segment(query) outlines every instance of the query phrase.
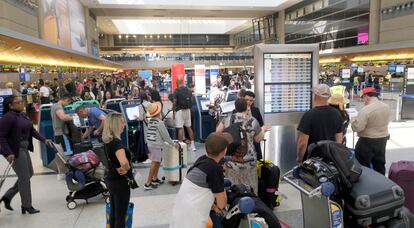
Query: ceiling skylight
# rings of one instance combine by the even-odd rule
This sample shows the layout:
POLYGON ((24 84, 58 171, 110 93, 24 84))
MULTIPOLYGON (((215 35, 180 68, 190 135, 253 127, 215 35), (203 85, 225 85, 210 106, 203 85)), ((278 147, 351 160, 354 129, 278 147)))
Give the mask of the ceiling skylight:
POLYGON ((258 7, 269 8, 277 7, 284 3, 288 2, 290 0, 210 0, 206 1, 194 0, 98 0, 99 4, 104 5, 133 5, 145 7, 150 7, 155 6, 164 8, 179 7, 232 7, 245 7, 254 8, 258 7))
POLYGON ((222 20, 200 19, 112 19, 113 24, 117 27, 118 32, 121 34, 223 34, 248 22, 248 20, 222 20))

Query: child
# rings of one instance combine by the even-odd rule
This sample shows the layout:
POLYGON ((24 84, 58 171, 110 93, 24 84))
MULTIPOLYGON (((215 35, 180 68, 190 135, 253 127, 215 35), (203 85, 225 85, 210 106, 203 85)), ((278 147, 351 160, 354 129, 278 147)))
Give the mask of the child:
POLYGON ((211 210, 218 212, 227 205, 227 199, 224 187, 224 178, 222 166, 219 163, 223 158, 225 156, 228 144, 225 134, 221 133, 212 133, 207 138, 205 144, 207 154, 200 157, 188 171, 187 175, 184 179, 176 198, 170 228, 183 228, 206 227, 209 216, 211 210))
POLYGON ((158 173, 161 161, 162 161, 162 152, 169 149, 169 146, 167 145, 179 147, 179 145, 174 143, 170 137, 164 123, 161 118, 161 103, 156 102, 148 104, 147 109, 147 116, 150 118, 148 123, 148 127, 146 131, 146 140, 149 152, 149 157, 152 162, 151 165, 148 178, 146 183, 144 186, 144 190, 151 190, 159 185, 163 183, 163 181, 158 179, 158 173))

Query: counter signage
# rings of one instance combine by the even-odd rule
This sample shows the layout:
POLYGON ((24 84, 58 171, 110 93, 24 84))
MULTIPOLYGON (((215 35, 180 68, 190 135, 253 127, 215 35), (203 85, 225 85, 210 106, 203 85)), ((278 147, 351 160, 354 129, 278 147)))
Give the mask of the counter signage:
POLYGON ((0 89, 0 118, 2 117, 3 109, 3 102, 5 97, 12 95, 12 89, 0 89))
POLYGON ((411 68, 407 68, 407 80, 414 80, 414 68, 410 67, 411 68))
POLYGON ((206 92, 206 88, 205 69, 205 65, 196 65, 194 66, 195 72, 195 93, 198 94, 205 94, 206 92))
POLYGON ((217 77, 219 73, 219 67, 216 65, 212 65, 214 66, 210 66, 210 83, 211 85, 215 82, 217 81, 217 77))

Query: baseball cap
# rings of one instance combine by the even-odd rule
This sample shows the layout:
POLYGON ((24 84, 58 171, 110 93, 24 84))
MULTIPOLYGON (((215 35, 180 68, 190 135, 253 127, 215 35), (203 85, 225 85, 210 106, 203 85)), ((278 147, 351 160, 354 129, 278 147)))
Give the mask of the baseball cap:
POLYGON ((316 86, 313 91, 314 91, 314 94, 321 97, 325 98, 329 98, 331 96, 330 87, 328 85, 324 84, 320 84, 316 86))
POLYGON ((361 95, 362 98, 363 96, 368 94, 371 95, 376 95, 377 93, 376 89, 372 87, 367 87, 363 89, 361 95))

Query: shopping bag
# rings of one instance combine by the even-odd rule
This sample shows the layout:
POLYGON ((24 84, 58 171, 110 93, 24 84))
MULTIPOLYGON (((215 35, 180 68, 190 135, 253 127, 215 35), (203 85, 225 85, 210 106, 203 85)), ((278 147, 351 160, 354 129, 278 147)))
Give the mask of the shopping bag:
MULTIPOLYGON (((133 218, 134 203, 130 202, 128 207, 127 214, 125 218, 125 228, 132 228, 133 218)), ((107 203, 106 206, 106 228, 110 228, 109 220, 110 212, 110 203, 107 203)))

